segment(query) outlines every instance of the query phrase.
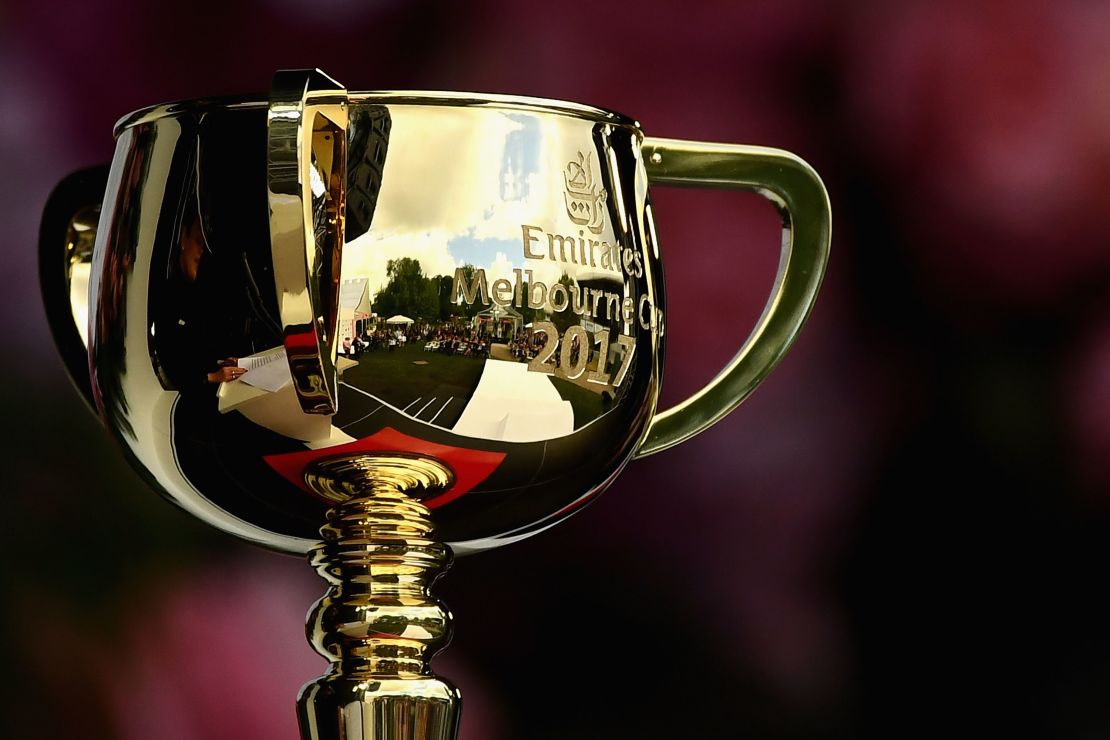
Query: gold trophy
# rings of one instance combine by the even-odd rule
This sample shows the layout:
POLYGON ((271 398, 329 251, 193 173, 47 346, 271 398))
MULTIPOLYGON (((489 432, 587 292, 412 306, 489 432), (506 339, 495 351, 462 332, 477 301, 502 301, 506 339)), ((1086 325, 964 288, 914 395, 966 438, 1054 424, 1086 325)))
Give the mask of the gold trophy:
POLYGON ((42 232, 42 282, 51 326, 74 381, 149 484, 179 506, 223 531, 281 552, 306 555, 330 587, 309 616, 308 635, 331 669, 303 689, 296 705, 304 739, 444 740, 456 737, 461 709, 458 690, 429 671, 429 660, 450 639, 451 615, 429 590, 452 557, 511 543, 553 526, 598 496, 630 460, 667 449, 706 429, 742 402, 785 354, 812 307, 827 261, 831 228, 828 196, 816 172, 793 154, 774 149, 651 138, 624 115, 575 103, 507 96, 436 92, 350 92, 319 71, 277 72, 269 98, 206 99, 156 106, 126 116, 116 127, 117 149, 110 170, 84 171, 62 182, 48 204, 42 232), (650 197, 651 184, 755 190, 776 204, 785 225, 780 267, 766 309, 736 355, 706 387, 676 407, 657 413, 666 326, 663 274, 650 197))

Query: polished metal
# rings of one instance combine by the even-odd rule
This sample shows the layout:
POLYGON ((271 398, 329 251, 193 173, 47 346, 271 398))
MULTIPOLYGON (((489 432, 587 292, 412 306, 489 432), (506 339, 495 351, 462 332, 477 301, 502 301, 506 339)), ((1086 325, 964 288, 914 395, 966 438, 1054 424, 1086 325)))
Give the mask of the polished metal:
POLYGON ((71 312, 75 318, 74 324, 83 342, 87 344, 88 287, 95 242, 96 227, 100 214, 100 204, 83 206, 74 213, 67 226, 66 232, 65 275, 69 290, 71 312))
POLYGON ((304 74, 293 69, 276 73, 267 118, 268 143, 267 174, 274 281, 287 355, 297 397, 305 413, 333 414, 337 411, 336 340, 345 207, 347 102, 344 87, 317 70, 304 74))
POLYGON ((452 740, 456 735, 462 702, 457 688, 431 673, 429 661, 450 639, 451 613, 428 593, 432 582, 450 564, 449 548, 432 538, 431 511, 418 500, 443 491, 453 483, 455 473, 435 459, 407 455, 374 453, 325 458, 309 465, 305 472, 306 483, 318 494, 337 502, 321 531, 323 541, 314 547, 310 561, 331 586, 309 615, 309 635, 314 648, 332 664, 327 674, 303 687, 298 700, 298 715, 304 740, 383 740, 387 738, 411 738, 415 740, 452 740))
MULTIPOLYGON (((56 207, 67 222, 83 208, 101 208, 89 276, 87 354, 72 330, 80 311, 53 305, 80 287, 67 270, 43 270, 48 313, 71 372, 80 377, 85 356, 91 372, 88 395, 132 462, 163 493, 202 520, 240 537, 284 552, 308 553, 334 588, 314 616, 313 639, 337 666, 301 697, 307 737, 450 737, 457 717, 457 691, 427 674, 427 658, 447 640, 449 619, 425 588, 452 552, 469 553, 521 540, 560 522, 597 496, 632 458, 665 449, 699 433, 738 405, 782 358, 810 311, 826 266, 831 224, 828 198, 817 174, 796 156, 778 150, 647 138, 633 119, 600 108, 530 98, 438 92, 349 92, 319 71, 284 71, 277 74, 270 99, 191 100, 138 111, 117 124, 117 150, 101 197, 56 207), (783 216, 782 262, 767 308, 737 355, 707 387, 671 410, 656 413, 667 323, 662 264, 651 202, 651 184, 749 189, 770 198, 783 216), (375 621, 383 599, 403 608, 389 631, 375 621), (411 734, 410 710, 429 718, 423 735, 411 734), (410 734, 365 734, 392 722, 410 734), (380 701, 384 695, 427 698, 418 712, 407 699, 380 701)), ((44 222, 42 264, 55 265, 62 238, 44 222)))
POLYGON ((635 456, 643 457, 679 444, 709 427, 737 407, 783 358, 803 326, 816 299, 825 270, 831 236, 831 208, 826 190, 817 174, 805 161, 786 151, 764 147, 646 138, 643 145, 649 181, 661 185, 755 190, 773 203, 783 220, 782 254, 770 299, 759 321, 733 359, 701 390, 677 406, 655 415, 635 456))
POLYGON ((89 369, 88 338, 88 290, 108 166, 100 166, 71 173, 52 192, 45 206, 40 231, 39 275, 43 304, 54 339, 70 378, 86 402, 93 407, 89 369))

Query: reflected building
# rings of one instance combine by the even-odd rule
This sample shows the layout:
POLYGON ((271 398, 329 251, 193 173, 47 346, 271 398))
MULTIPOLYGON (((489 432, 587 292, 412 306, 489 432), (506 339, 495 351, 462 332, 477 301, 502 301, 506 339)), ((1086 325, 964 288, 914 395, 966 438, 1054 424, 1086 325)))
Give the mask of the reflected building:
POLYGON ((340 285, 339 302, 339 323, 337 331, 337 336, 339 341, 363 335, 368 321, 372 315, 369 281, 367 278, 355 278, 348 280, 343 280, 340 285))

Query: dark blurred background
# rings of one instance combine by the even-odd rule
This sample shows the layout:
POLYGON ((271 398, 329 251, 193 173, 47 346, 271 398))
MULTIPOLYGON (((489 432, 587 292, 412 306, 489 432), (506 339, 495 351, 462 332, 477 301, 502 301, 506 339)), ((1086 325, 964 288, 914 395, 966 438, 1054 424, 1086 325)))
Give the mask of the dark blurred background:
MULTIPOLYGON (((822 296, 794 351, 754 397, 720 425, 680 448, 631 465, 610 491, 580 517, 524 543, 459 561, 439 585, 457 618, 455 642, 436 662, 465 691, 464 738, 836 738, 977 735, 1084 739, 1110 737, 1110 611, 1104 598, 1110 550, 1110 3, 814 0, 590 3, 235 0, 219 2, 0 2, 0 214, 5 232, 0 299, 5 314, 2 471, 0 655, 0 733, 11 738, 61 737, 192 740, 293 738, 295 690, 323 668, 303 638, 304 612, 324 587, 303 561, 247 547, 203 527, 150 492, 129 470, 68 383, 46 327, 35 275, 38 220, 49 191, 67 172, 111 159, 113 121, 132 109, 171 99, 266 90, 276 68, 319 66, 352 89, 458 89, 564 98, 614 108, 638 118, 648 134, 779 146, 800 153, 824 176, 834 208, 833 258, 822 296)), ((778 260, 778 222, 771 208, 757 196, 657 189, 655 196, 670 297, 666 400, 678 401, 716 373, 757 318, 778 260)))

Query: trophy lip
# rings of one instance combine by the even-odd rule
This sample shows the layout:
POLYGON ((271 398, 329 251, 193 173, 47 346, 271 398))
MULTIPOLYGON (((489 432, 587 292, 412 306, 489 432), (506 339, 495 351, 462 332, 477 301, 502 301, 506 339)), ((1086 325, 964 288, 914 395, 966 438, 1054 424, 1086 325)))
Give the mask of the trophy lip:
MULTIPOLYGON (((521 110, 560 115, 628 127, 642 132, 638 121, 615 110, 569 101, 517 95, 449 91, 386 90, 382 91, 348 91, 348 101, 353 104, 433 105, 463 107, 480 107, 511 110, 521 110)), ((241 110, 267 109, 269 102, 264 95, 250 95, 190 99, 158 104, 139 109, 119 118, 112 132, 117 138, 128 128, 161 119, 191 112, 201 113, 216 109, 241 110)))

